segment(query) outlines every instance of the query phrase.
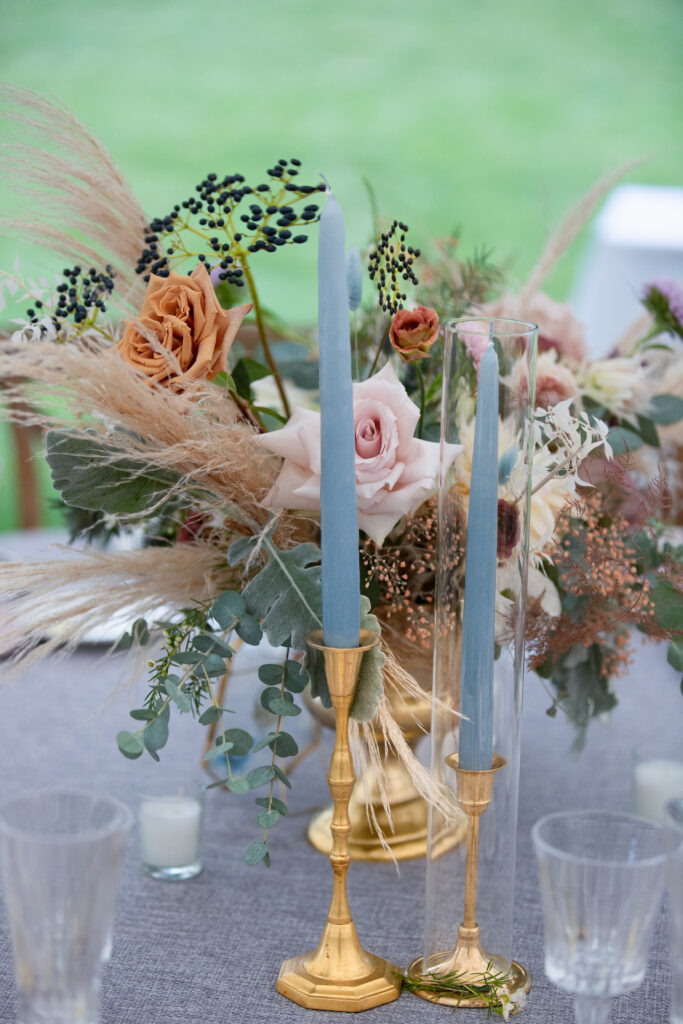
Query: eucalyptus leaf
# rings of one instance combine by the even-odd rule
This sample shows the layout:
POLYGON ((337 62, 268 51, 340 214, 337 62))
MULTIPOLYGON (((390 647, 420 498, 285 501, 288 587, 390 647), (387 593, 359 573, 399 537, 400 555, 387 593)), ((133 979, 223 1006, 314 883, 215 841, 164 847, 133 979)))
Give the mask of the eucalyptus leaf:
POLYGON ((144 647, 148 643, 150 636, 149 629, 146 620, 143 618, 138 618, 133 625, 131 631, 133 641, 144 647))
POLYGON ((204 653, 213 653, 224 659, 230 659, 234 653, 233 649, 225 641, 218 637, 210 634, 202 633, 194 637, 192 641, 192 646, 197 650, 204 653))
POLYGON ((257 822, 260 827, 266 829, 271 828, 276 825, 280 818, 278 810, 272 809, 269 811, 267 810, 260 813, 257 817, 257 822))
POLYGON ((304 667, 299 662, 291 660, 287 660, 285 664, 285 670, 284 687, 293 693, 298 693, 303 692, 309 681, 308 673, 304 667))
POLYGON ((262 630, 257 618, 250 615, 243 615, 237 622, 235 626, 235 630, 240 638, 246 643, 253 646, 257 646, 261 641, 262 637, 262 630))
POLYGON ((226 754, 232 749, 233 745, 231 742, 219 742, 204 754, 203 761, 210 761, 226 754))
POLYGON ((679 639, 671 642, 668 649, 667 658, 668 663, 677 671, 683 671, 683 639, 679 639))
POLYGON ((279 687, 268 687, 262 691, 260 698, 260 703, 264 709, 270 711, 272 703, 280 698, 281 692, 279 687))
POLYGON ((187 713, 191 711, 192 705, 190 698, 173 680, 169 675, 164 682, 165 688, 168 695, 174 702, 182 713, 187 713))
POLYGON ((226 668, 225 659, 216 654, 207 654, 203 659, 199 667, 199 671, 206 674, 211 677, 221 676, 225 674, 226 668))
POLYGON ((155 712, 147 708, 141 709, 134 709, 129 712, 131 718, 143 721, 151 721, 156 718, 155 712))
POLYGON ((222 714, 222 708, 216 705, 211 705, 205 709, 205 711, 200 715, 198 720, 200 725, 209 725, 219 720, 222 714))
POLYGON ((638 432, 645 443, 653 447, 660 447, 660 442, 656 427, 651 419, 639 415, 637 416, 638 426, 638 432))
POLYGON ((119 731, 116 738, 118 747, 122 754, 129 759, 136 759, 144 752, 145 746, 141 737, 125 730, 119 731))
POLYGON ((288 789, 292 789, 292 784, 288 777, 282 769, 277 765, 273 765, 273 770, 275 775, 288 789))
POLYGON ((169 733, 169 729, 168 722, 162 717, 158 717, 146 727, 143 734, 143 738, 145 746, 149 752, 155 752, 164 747, 168 739, 169 733))
POLYGON ((262 841, 253 841, 245 852, 243 858, 246 864, 253 866, 262 861, 266 861, 268 857, 268 846, 262 841))
POLYGON ((258 675, 260 681, 268 685, 280 685, 282 681, 283 671, 283 665, 270 663, 259 666, 258 675))
POLYGON ((301 714, 301 708, 293 702, 293 699, 286 693, 281 696, 279 694, 277 698, 269 703, 269 709, 273 714, 284 717, 294 717, 301 714))
POLYGON ((247 774, 247 779, 250 789, 254 789, 270 782, 277 773, 275 766, 268 765, 264 765, 253 769, 247 774))
POLYGON ((676 395, 668 394, 661 394, 653 397, 650 402, 649 411, 650 419, 655 423, 662 426, 671 425, 683 419, 683 398, 676 395))
POLYGON ((607 433, 607 441, 611 446, 615 456, 623 455, 627 452, 631 452, 636 450, 642 446, 644 442, 642 437, 632 429, 620 426, 614 427, 607 433))
POLYGON ((275 797, 270 798, 268 797, 259 797, 255 799, 255 803, 260 806, 267 808, 271 807, 278 811, 281 816, 288 816, 288 809, 286 804, 281 800, 275 797))
POLYGON ((659 625, 665 629, 683 630, 683 593, 676 588, 671 581, 664 579, 659 579, 651 589, 650 596, 654 604, 655 617, 659 625))
POLYGON ((225 731, 225 739, 232 743, 232 754, 236 757, 242 757, 247 755, 252 748, 254 742, 252 736, 245 730, 238 728, 233 728, 225 731))
MULTIPOLYGON (((233 591, 225 591, 216 599, 211 608, 210 612, 211 616, 219 625, 224 630, 230 629, 235 620, 245 613, 246 609, 245 602, 240 593, 233 591)), ((240 544, 237 540, 236 544, 240 544)))
POLYGON ((292 736, 286 732, 279 732, 269 744, 275 753, 277 757, 288 757, 295 756, 299 751, 298 745, 292 736))
POLYGON ((248 780, 244 777, 240 775, 234 775, 226 781, 225 785, 229 790, 237 794, 244 794, 250 790, 250 786, 248 780))
POLYGON ((252 749, 252 753, 256 753, 265 747, 269 745, 270 741, 277 735, 273 732, 270 732, 263 737, 258 741, 256 742, 252 749))

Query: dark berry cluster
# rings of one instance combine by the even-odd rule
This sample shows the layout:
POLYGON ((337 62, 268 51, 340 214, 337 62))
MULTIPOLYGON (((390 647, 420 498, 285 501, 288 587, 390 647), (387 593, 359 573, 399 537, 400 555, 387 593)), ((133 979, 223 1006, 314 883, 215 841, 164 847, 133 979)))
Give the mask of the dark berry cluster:
POLYGON ((408 282, 414 286, 418 286, 418 280, 412 268, 413 263, 420 255, 420 250, 405 244, 408 226, 402 222, 394 221, 388 231, 380 234, 378 242, 369 255, 369 276, 378 289, 380 307, 387 313, 394 314, 407 298, 403 282, 408 282))
MULTIPOLYGON (((95 311, 105 312, 107 307, 105 301, 114 289, 115 270, 109 263, 103 272, 98 272, 93 266, 85 273, 80 266, 63 269, 64 281, 57 286, 57 303, 50 315, 55 329, 59 330, 65 321, 70 318, 78 325, 82 323, 95 311)), ((40 320, 43 303, 36 300, 34 307, 27 310, 27 316, 31 319, 31 323, 36 323, 40 320)))
POLYGON ((272 252, 285 245, 304 243, 309 237, 292 229, 308 226, 319 219, 319 205, 310 202, 297 212, 293 205, 314 193, 325 190, 326 185, 300 185, 291 180, 299 174, 301 161, 281 159, 266 172, 271 181, 253 187, 246 184, 242 174, 227 175, 221 179, 214 173, 208 174, 195 188, 195 193, 165 216, 151 220, 136 270, 147 282, 151 274, 166 278, 174 265, 192 257, 212 269, 219 268, 219 279, 236 286, 244 285, 244 273, 241 264, 245 253, 272 252), (251 200, 243 213, 237 209, 247 198, 251 200))

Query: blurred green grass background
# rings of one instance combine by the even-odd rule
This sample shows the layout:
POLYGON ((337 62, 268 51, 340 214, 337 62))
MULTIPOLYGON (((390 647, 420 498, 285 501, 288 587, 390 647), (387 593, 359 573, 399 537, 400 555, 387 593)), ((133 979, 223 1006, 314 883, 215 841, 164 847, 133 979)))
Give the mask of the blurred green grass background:
MULTIPOLYGON (((59 97, 105 142, 150 215, 162 214, 188 195, 206 172, 240 171, 254 181, 278 157, 299 157, 305 165, 301 180, 312 181, 319 170, 329 178, 345 209, 349 243, 366 244, 372 220, 364 180, 373 184, 381 213, 406 220, 419 246, 461 227, 464 252, 486 244, 515 280, 522 280, 568 206, 604 173, 632 157, 650 157, 628 180, 680 185, 683 12, 681 0, 575 0, 571 2, 483 0, 476 5, 444 0, 345 0, 344 5, 303 0, 255 0, 194 5, 178 0, 115 0, 98 6, 82 0, 1 0, 0 75, 4 81, 59 97)), ((316 300, 314 243, 253 263, 264 303, 299 322, 314 319, 316 300)), ((0 530, 16 526, 13 459, 6 430, 0 437, 0 530)), ((0 240, 0 265, 9 268, 18 252, 23 273, 52 273, 56 264, 12 239, 0 240)), ((554 297, 566 297, 581 250, 581 239, 547 284, 554 297)), ((0 213, 12 203, 0 181, 0 213)))

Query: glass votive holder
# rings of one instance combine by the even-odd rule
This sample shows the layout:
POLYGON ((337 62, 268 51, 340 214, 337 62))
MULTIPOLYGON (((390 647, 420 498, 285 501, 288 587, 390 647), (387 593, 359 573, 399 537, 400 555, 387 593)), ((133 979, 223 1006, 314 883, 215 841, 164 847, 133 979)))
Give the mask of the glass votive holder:
POLYGON ((202 870, 201 842, 203 818, 204 787, 199 781, 174 778, 166 778, 141 786, 139 793, 138 816, 139 848, 143 871, 154 878, 170 881, 179 881, 196 877, 202 870))
POLYGON ((683 798, 669 801, 666 806, 666 823, 665 833, 668 851, 668 882, 672 985, 670 1024, 683 1024, 683 943, 683 798))
POLYGON ((683 743, 676 744, 660 741, 638 746, 633 753, 633 801, 636 814, 662 824, 666 821, 666 805, 671 799, 683 798, 683 743))

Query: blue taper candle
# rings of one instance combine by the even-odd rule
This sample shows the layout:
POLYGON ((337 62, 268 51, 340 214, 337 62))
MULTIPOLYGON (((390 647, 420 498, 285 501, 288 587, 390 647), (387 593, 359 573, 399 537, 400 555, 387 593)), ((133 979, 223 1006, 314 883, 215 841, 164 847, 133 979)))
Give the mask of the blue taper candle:
POLYGON ((321 426, 321 514, 323 630, 325 645, 335 647, 357 647, 359 642, 360 618, 360 584, 355 462, 355 432, 353 406, 350 336, 343 211, 334 196, 330 193, 320 219, 318 265, 319 297, 319 363, 321 426))
POLYGON ((460 712, 468 718, 459 722, 459 766, 471 770, 487 770, 491 768, 493 735, 493 689, 497 544, 498 462, 498 405, 499 371, 495 348, 490 344, 483 356, 480 366, 468 515, 461 676, 460 712))

